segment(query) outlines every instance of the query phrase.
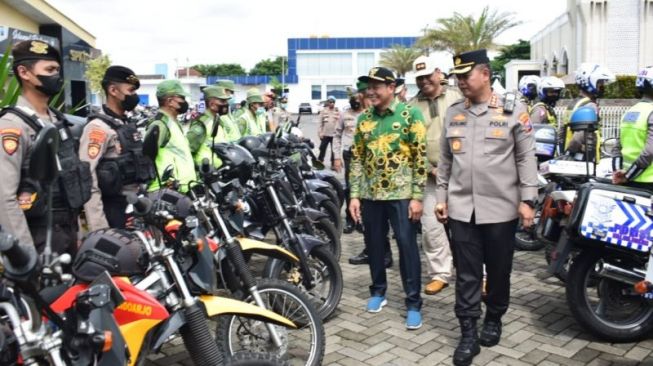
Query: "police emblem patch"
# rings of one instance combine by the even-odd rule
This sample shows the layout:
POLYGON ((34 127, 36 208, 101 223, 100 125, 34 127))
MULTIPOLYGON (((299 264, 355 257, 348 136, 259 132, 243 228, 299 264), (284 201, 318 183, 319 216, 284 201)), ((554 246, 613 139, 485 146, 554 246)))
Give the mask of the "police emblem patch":
POLYGON ((19 146, 19 140, 21 133, 20 129, 9 128, 11 129, 4 129, 0 130, 0 134, 2 137, 2 143, 4 151, 10 156, 14 154, 17 150, 19 146))
POLYGON ((48 50, 48 44, 40 41, 32 41, 31 43, 30 52, 32 52, 38 54, 47 54, 48 50))
POLYGON ((460 151, 462 147, 462 143, 461 139, 457 138, 452 140, 452 151, 454 152, 458 152, 460 151))
POLYGON ((99 155, 100 149, 100 145, 92 142, 88 146, 88 156, 90 159, 94 159, 99 155))

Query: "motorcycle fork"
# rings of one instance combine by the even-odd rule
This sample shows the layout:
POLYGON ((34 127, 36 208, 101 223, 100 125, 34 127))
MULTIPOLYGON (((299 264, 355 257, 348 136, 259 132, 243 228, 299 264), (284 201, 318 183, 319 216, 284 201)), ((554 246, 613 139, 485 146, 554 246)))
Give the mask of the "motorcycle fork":
POLYGON ((293 250, 300 260, 300 265, 303 277, 302 282, 307 289, 311 289, 315 286, 314 279, 310 271, 310 268, 308 264, 308 253, 305 252, 296 234, 292 228, 289 220, 274 188, 271 184, 268 184, 266 188, 271 197, 278 215, 288 235, 293 250))
MULTIPOLYGON (((234 237, 230 233, 227 226, 214 204, 211 212, 215 221, 218 225, 226 240, 226 251, 227 257, 235 269, 240 278, 257 305, 264 309, 269 310, 263 300, 257 287, 256 281, 245 261, 240 245, 234 237)), ((273 324, 265 322, 265 325, 269 332, 273 343, 277 348, 282 348, 282 342, 279 334, 273 324)))

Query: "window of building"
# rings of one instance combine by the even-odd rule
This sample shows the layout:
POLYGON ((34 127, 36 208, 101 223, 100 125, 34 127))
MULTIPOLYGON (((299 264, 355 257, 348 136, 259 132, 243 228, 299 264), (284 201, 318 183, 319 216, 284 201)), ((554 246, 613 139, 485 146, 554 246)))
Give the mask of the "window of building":
POLYGON ((569 73, 568 66, 568 57, 567 52, 568 51, 564 50, 562 56, 562 58, 560 66, 560 72, 562 75, 566 75, 569 73))
POLYGON ((359 52, 357 56, 357 75, 367 75, 369 71, 375 64, 374 53, 370 52, 359 52))
POLYGON ((348 99, 348 97, 347 88, 350 86, 344 85, 327 85, 326 90, 327 88, 327 97, 332 96, 336 98, 337 99, 348 99))
POLYGON ((312 85, 311 88, 311 99, 314 100, 321 100, 322 98, 321 85, 312 85))
POLYGON ((309 53, 305 54, 297 54, 297 71, 298 75, 309 76, 317 76, 352 75, 352 53, 309 53))

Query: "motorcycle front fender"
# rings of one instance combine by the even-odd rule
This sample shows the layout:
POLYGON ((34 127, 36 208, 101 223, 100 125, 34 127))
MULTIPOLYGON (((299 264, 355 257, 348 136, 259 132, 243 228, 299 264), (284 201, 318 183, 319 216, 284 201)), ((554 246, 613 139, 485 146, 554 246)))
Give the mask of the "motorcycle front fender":
POLYGON ((199 299, 204 306, 209 317, 224 315, 232 315, 241 316, 257 320, 295 329, 298 327, 292 321, 282 316, 264 308, 241 301, 222 297, 206 295, 202 295, 199 299))
POLYGON ((299 262, 299 258, 292 253, 285 249, 277 245, 273 245, 263 242, 247 238, 237 238, 243 252, 248 253, 259 254, 270 257, 293 262, 295 263, 299 262))
POLYGON ((159 352, 161 346, 185 324, 186 320, 183 311, 179 310, 171 314, 171 316, 158 326, 153 336, 151 344, 151 350, 155 352, 159 352))
POLYGON ((318 238, 314 236, 306 234, 297 234, 297 238, 304 253, 308 257, 311 251, 316 247, 321 246, 326 244, 325 242, 318 238))
POLYGON ((323 180, 327 177, 336 176, 332 171, 326 170, 315 170, 314 173, 316 178, 323 180))
POLYGON ((313 223, 317 223, 320 219, 325 218, 329 219, 329 216, 321 211, 312 208, 306 207, 304 209, 304 214, 305 212, 307 218, 313 223))
POLYGON ((322 193, 315 191, 311 190, 309 193, 317 205, 319 205, 321 202, 329 200, 329 197, 326 195, 322 193))
POLYGON ((322 188, 331 188, 331 185, 328 183, 318 179, 305 179, 307 186, 311 191, 315 191, 322 188))

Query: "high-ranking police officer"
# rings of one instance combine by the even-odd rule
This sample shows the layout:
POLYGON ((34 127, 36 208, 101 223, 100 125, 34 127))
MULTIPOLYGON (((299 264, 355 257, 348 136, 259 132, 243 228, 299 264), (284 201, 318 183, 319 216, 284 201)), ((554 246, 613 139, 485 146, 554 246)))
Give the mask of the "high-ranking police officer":
POLYGON ((79 211, 90 196, 91 186, 91 177, 88 163, 79 161, 78 146, 69 128, 69 124, 61 113, 47 106, 51 97, 59 93, 63 85, 63 81, 60 71, 60 55, 56 48, 44 42, 35 40, 21 42, 15 45, 12 51, 13 59, 13 71, 23 90, 15 106, 3 109, 0 119, 0 137, 2 141, 2 148, 0 152, 0 170, 3 174, 3 182, 0 186, 2 197, 0 205, 0 224, 3 229, 16 235, 21 242, 26 245, 34 244, 39 251, 43 250, 46 241, 47 225, 47 200, 45 187, 27 178, 24 173, 29 165, 29 154, 36 135, 45 125, 53 125, 58 129, 60 138, 58 156, 60 166, 58 179, 52 185, 53 219, 52 251, 58 253, 68 252, 73 254, 77 249, 78 219, 79 211))
POLYGON ((516 226, 520 216, 525 227, 531 226, 534 218, 533 203, 537 196, 537 169, 534 148, 535 144, 527 107, 521 102, 506 98, 506 103, 490 89, 491 72, 486 50, 477 50, 455 55, 453 72, 457 76, 460 89, 465 97, 449 107, 444 121, 438 170, 436 194, 437 198, 436 215, 441 222, 448 222, 451 229, 455 263, 457 272, 455 313, 459 319, 462 336, 453 356, 454 365, 469 365, 480 350, 479 344, 490 347, 499 343, 501 332, 501 317, 507 311, 516 226), (487 271, 486 316, 479 340, 476 323, 481 314, 481 291, 484 263, 487 271))
POLYGON ((140 81, 131 69, 121 66, 111 66, 106 71, 101 84, 107 99, 100 112, 90 116, 81 136, 79 154, 81 160, 89 162, 93 179, 93 183, 91 199, 83 206, 90 232, 108 227, 124 229, 126 221, 126 211, 127 203, 125 193, 138 191, 138 184, 146 183, 155 178, 153 162, 142 154, 142 137, 136 126, 127 119, 126 112, 131 111, 139 104, 139 98, 136 92, 140 85, 140 81))
POLYGON ((649 66, 639 71, 636 80, 636 87, 642 95, 642 100, 629 109, 622 118, 618 142, 613 151, 613 170, 613 184, 623 184, 648 189, 653 189, 653 66, 649 66))

